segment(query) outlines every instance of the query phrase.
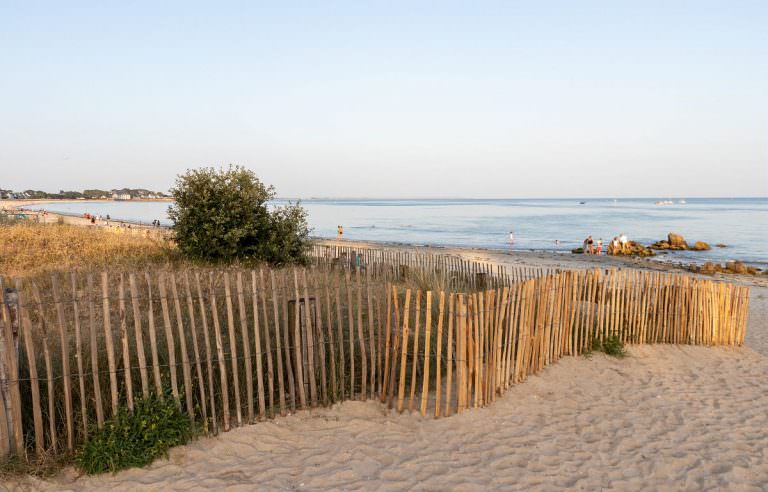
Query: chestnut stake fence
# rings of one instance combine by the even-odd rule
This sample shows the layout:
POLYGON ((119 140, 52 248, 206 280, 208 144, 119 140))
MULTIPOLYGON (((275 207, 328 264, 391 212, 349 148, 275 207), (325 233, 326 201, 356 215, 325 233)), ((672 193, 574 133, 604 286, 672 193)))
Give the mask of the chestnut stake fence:
MULTIPOLYGON (((509 388, 564 356, 589 352, 594 340, 617 337, 627 344, 663 343, 737 346, 744 342, 749 298, 749 288, 689 276, 630 270, 544 272, 541 277, 500 280, 494 288, 438 291, 422 290, 374 267, 341 269, 322 264, 308 269, 204 270, 81 273, 73 272, 29 280, 0 278, 3 288, 14 287, 18 297, 2 305, 0 317, 0 454, 38 455, 72 451, 120 409, 153 392, 171 399, 210 435, 308 408, 350 400, 376 400, 399 412, 419 412, 422 416, 445 417, 490 404, 509 388)), ((369 258, 369 265, 386 265, 388 258, 369 258)), ((450 264, 439 264, 430 268, 450 270, 450 264)))

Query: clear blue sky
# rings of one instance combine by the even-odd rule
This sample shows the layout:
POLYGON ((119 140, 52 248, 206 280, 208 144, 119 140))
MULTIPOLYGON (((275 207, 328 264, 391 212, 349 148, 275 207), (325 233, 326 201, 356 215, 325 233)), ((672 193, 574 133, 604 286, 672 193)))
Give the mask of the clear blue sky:
POLYGON ((57 190, 123 186, 168 189, 177 173, 191 167, 239 163, 253 169, 283 196, 458 196, 465 197, 650 196, 768 196, 768 1, 729 1, 345 2, 50 2, 0 0, 0 188, 57 190))

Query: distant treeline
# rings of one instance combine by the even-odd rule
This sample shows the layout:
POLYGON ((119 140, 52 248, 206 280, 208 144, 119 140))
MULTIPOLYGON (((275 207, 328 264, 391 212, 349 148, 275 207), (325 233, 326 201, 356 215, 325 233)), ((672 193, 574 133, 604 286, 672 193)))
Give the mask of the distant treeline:
POLYGON ((149 199, 154 198, 166 198, 168 195, 162 192, 158 192, 145 189, 138 189, 124 188, 120 189, 103 190, 99 189, 88 189, 81 191, 69 191, 61 190, 57 193, 50 193, 39 190, 31 190, 17 191, 0 189, 0 199, 121 199, 125 200, 141 198, 149 199))

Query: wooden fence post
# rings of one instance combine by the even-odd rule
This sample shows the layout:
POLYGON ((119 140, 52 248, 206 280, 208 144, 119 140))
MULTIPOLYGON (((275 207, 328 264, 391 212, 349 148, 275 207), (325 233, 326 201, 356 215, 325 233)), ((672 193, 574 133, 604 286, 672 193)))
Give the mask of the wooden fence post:
POLYGON ((0 458, 4 458, 12 452, 22 456, 24 445, 22 426, 22 408, 19 385, 19 357, 17 336, 21 326, 19 305, 20 301, 18 291, 6 290, 0 281, 0 340, 0 387, 0 431, 0 458), (10 307, 15 306, 15 311, 10 307))

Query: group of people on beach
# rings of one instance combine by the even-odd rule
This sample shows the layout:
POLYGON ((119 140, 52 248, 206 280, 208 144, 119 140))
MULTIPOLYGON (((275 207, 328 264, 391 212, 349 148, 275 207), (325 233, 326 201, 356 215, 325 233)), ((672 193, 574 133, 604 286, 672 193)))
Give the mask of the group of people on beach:
MULTIPOLYGON (((626 249, 629 242, 627 235, 622 233, 618 236, 614 237, 607 247, 607 254, 614 255, 621 253, 626 249)), ((602 237, 595 242, 590 234, 583 242, 583 253, 593 255, 602 255, 603 243, 602 237)))
MULTIPOLYGON (((99 214, 92 214, 87 212, 83 214, 83 218, 89 221, 91 225, 101 224, 105 226, 113 227, 110 222, 111 218, 109 214, 103 216, 99 214)), ((131 223, 121 221, 114 227, 121 228, 131 229, 132 227, 131 223)), ((155 219, 151 222, 151 226, 155 228, 159 228, 162 226, 160 220, 155 219)))
POLYGON ((91 214, 87 212, 83 214, 84 218, 90 222, 90 224, 95 225, 103 221, 104 225, 109 225, 109 222, 111 219, 109 215, 103 217, 99 214, 91 214))
POLYGON ((100 214, 92 214, 87 212, 83 214, 83 218, 89 221, 91 225, 95 225, 100 224, 107 227, 116 229, 119 232, 120 229, 130 229, 132 228, 130 223, 126 223, 121 221, 113 225, 111 222, 111 216, 107 214, 103 216, 100 214))

